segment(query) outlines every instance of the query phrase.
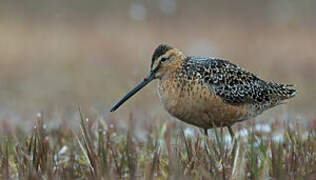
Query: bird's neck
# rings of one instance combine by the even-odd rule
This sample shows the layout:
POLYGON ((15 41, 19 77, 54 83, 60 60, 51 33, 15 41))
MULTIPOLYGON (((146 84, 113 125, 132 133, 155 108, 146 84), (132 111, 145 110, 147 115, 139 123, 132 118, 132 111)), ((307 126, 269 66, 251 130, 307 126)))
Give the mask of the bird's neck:
POLYGON ((170 64, 167 70, 166 70, 164 74, 160 79, 162 81, 164 80, 176 78, 176 77, 178 73, 181 69, 181 62, 174 62, 171 66, 170 64))

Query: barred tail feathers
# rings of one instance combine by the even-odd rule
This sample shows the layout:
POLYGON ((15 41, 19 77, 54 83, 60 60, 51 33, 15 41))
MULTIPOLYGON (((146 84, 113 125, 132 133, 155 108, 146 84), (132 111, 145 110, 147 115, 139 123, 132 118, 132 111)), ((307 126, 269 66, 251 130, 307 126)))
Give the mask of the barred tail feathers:
POLYGON ((274 94, 277 95, 278 99, 282 102, 295 96, 297 92, 296 91, 293 87, 294 87, 294 85, 282 84, 272 83, 268 83, 269 85, 272 89, 273 92, 274 90, 274 94))

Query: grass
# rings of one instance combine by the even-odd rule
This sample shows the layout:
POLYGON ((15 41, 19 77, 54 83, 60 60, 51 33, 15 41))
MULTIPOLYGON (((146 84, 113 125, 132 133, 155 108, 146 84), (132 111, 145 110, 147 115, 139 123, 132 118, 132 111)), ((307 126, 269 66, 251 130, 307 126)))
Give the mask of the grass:
POLYGON ((132 179, 176 179, 182 177, 188 179, 200 179, 204 178, 223 179, 314 179, 316 174, 316 135, 311 123, 306 127, 298 123, 281 123, 277 120, 271 124, 272 129, 262 130, 254 123, 248 127, 236 133, 239 144, 234 152, 229 133, 224 129, 209 130, 209 137, 193 128, 181 129, 176 129, 168 122, 161 123, 157 126, 153 125, 144 130, 146 135, 139 138, 134 126, 135 119, 131 113, 127 130, 119 127, 114 120, 106 121, 86 118, 84 113, 79 109, 80 119, 80 129, 74 129, 63 124, 57 129, 50 129, 46 125, 42 115, 38 116, 33 129, 28 133, 22 130, 7 125, 6 130, 0 138, 0 179, 15 179, 19 178, 38 179, 53 179, 58 178, 69 179, 76 178, 81 179, 92 178, 115 179, 119 178, 132 179), (277 128, 282 124, 282 129, 277 128))

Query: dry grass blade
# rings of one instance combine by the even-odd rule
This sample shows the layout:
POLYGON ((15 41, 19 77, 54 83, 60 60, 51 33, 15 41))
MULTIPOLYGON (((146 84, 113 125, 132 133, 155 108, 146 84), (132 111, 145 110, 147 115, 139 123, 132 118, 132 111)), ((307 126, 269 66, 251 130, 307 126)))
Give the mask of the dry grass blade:
POLYGON ((214 151, 211 151, 209 147, 208 138, 205 136, 203 136, 204 146, 205 151, 207 156, 208 156, 210 161, 209 164, 210 162, 210 167, 208 168, 210 173, 216 176, 216 178, 219 178, 219 172, 217 167, 216 166, 215 153, 212 152, 217 152, 214 146, 214 151), (213 172, 214 170, 214 174, 213 172))
MULTIPOLYGON (((230 177, 236 177, 237 169, 238 168, 237 163, 239 159, 239 146, 236 147, 236 152, 234 156, 232 156, 233 158, 232 174, 232 176, 230 177)), ((234 179, 236 178, 232 178, 234 179)))
POLYGON ((118 157, 116 153, 116 151, 114 151, 112 145, 111 147, 111 151, 115 164, 114 162, 116 170, 118 175, 119 175, 120 178, 122 178, 122 169, 119 162, 118 157))
POLYGON ((6 144, 4 148, 4 154, 3 152, 1 153, 0 154, 2 154, 3 158, 2 159, 2 168, 1 168, 3 171, 3 175, 4 179, 9 179, 9 166, 10 168, 9 161, 8 145, 8 142, 6 142, 6 144))
POLYGON ((87 130, 85 121, 82 113, 80 107, 78 108, 80 115, 80 119, 81 137, 83 137, 84 147, 86 150, 85 152, 89 159, 89 164, 93 167, 91 172, 92 172, 95 177, 98 173, 97 169, 98 169, 97 161, 95 152, 93 151, 94 147, 92 145, 90 135, 89 135, 87 130))
POLYGON ((154 175, 155 169, 159 168, 158 167, 159 162, 160 150, 160 146, 158 140, 155 145, 155 149, 153 158, 151 167, 150 172, 150 176, 149 174, 150 179, 152 179, 154 175))
POLYGON ((181 134, 183 138, 185 144, 186 150, 188 157, 189 162, 191 162, 192 158, 192 153, 191 142, 189 142, 185 136, 183 129, 181 129, 181 134))
POLYGON ((104 131, 101 125, 100 121, 99 120, 98 129, 99 133, 98 138, 98 157, 100 157, 99 161, 100 163, 102 175, 104 175, 108 174, 108 164, 107 149, 109 148, 105 148, 105 144, 106 144, 104 139, 104 135, 103 133, 104 131))
POLYGON ((84 156, 87 161, 92 172, 93 173, 94 173, 94 169, 91 162, 90 163, 90 159, 86 151, 86 149, 85 149, 80 141, 80 139, 74 132, 74 134, 76 138, 78 143, 81 150, 84 155, 84 156))

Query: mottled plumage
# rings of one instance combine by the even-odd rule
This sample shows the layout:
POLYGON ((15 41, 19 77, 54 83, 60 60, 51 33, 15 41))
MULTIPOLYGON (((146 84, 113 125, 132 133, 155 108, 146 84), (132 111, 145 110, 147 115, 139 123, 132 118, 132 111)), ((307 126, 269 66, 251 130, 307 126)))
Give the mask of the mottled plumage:
POLYGON ((228 61, 215 58, 188 56, 185 55, 179 50, 167 45, 159 45, 153 53, 150 71, 146 78, 116 104, 112 107, 111 111, 114 111, 129 98, 151 81, 155 79, 159 79, 158 88, 159 96, 166 110, 173 116, 187 123, 197 126, 206 130, 210 128, 227 126, 231 134, 233 135, 231 127, 234 123, 254 117, 266 110, 282 103, 287 99, 295 96, 296 92, 290 85, 286 85, 263 81, 253 74, 228 61))
POLYGON ((193 80, 199 82, 208 87, 218 96, 222 98, 224 102, 234 105, 247 104, 245 103, 272 106, 279 104, 284 100, 294 96, 296 90, 288 88, 292 86, 263 81, 251 73, 244 70, 238 66, 228 61, 216 58, 191 57, 187 57, 184 62, 176 78, 183 78, 189 81, 193 80))

